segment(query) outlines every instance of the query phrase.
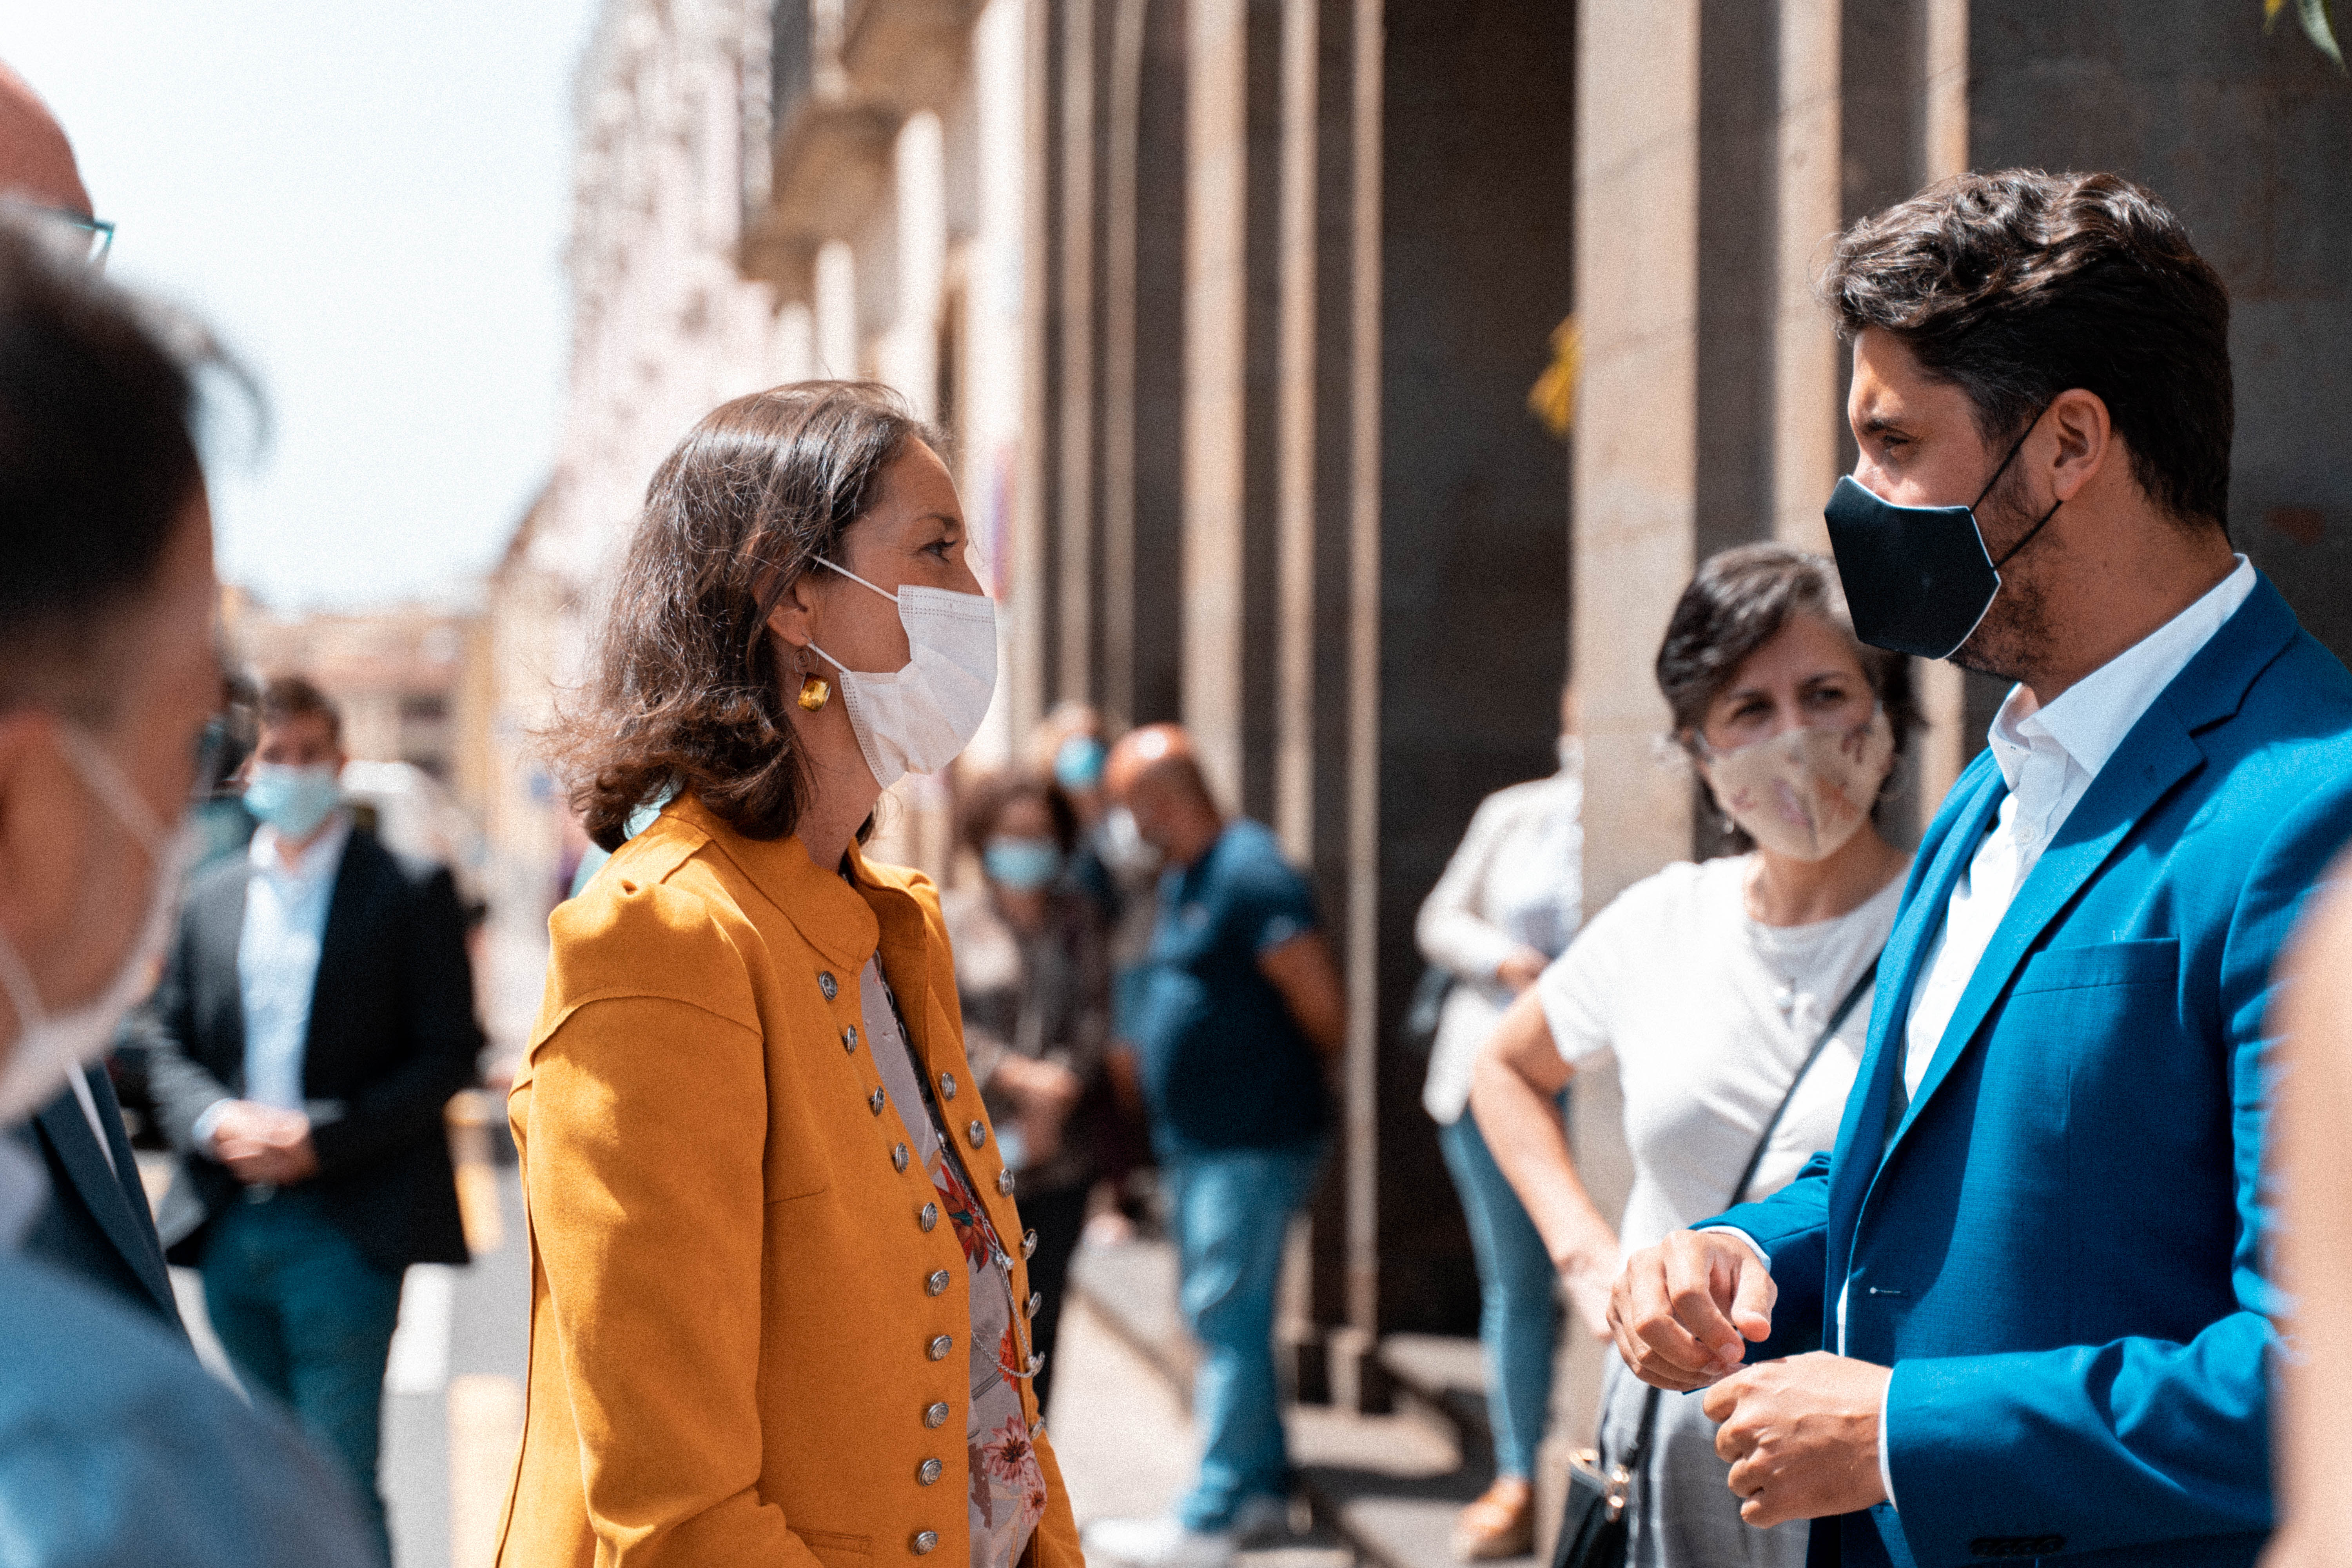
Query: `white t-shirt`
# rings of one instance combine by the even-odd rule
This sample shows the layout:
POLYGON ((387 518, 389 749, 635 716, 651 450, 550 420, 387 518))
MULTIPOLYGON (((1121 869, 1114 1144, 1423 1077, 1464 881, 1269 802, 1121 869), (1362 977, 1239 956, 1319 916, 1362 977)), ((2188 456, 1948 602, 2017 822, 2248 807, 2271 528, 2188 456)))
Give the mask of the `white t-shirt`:
MULTIPOLYGON (((1859 908, 1832 921, 1786 928, 1760 925, 1746 913, 1743 889, 1750 856, 1671 865, 1619 895, 1543 973, 1537 988, 1557 1047, 1569 1065, 1582 1069, 1612 1055, 1618 1063, 1634 1179, 1619 1232, 1626 1254, 1730 1205, 1732 1186, 1792 1078, 1830 1017, 1883 947, 1895 921, 1903 879, 1900 874, 1859 908)), ((1791 1180, 1814 1152, 1831 1147, 1865 1045, 1870 1008, 1867 995, 1851 1011, 1790 1102, 1747 1195, 1763 1196, 1791 1180)))

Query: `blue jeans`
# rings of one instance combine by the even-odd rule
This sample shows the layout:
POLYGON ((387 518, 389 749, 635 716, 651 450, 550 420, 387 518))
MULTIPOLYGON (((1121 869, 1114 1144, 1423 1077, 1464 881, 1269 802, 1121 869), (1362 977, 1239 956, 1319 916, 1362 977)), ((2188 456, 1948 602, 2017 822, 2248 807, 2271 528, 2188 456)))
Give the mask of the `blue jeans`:
POLYGON ((1184 1526, 1200 1531, 1223 1529, 1244 1501, 1256 1495, 1281 1496, 1286 1491, 1288 1462, 1280 1414, 1281 1393, 1272 1345, 1277 1289, 1288 1221, 1310 1198, 1325 1152, 1320 1141, 1280 1148, 1189 1152, 1162 1160, 1179 1249, 1181 1308, 1203 1355, 1196 1373, 1192 1414, 1204 1443, 1198 1478, 1174 1510, 1184 1526))
POLYGON ((1499 1476, 1531 1479, 1538 1445, 1543 1434, 1553 1377, 1553 1353, 1560 1321, 1556 1281, 1547 1249, 1519 1200, 1493 1158, 1472 1116, 1467 1112, 1438 1131, 1442 1152, 1463 1202, 1481 1288, 1480 1333, 1490 1376, 1488 1405, 1499 1476))
POLYGON ((311 1441, 347 1470, 387 1565, 391 1552, 383 1501, 377 1484, 383 1384, 400 1300, 403 1275, 378 1268, 327 1220, 315 1198, 296 1189, 259 1204, 237 1202, 214 1218, 201 1263, 207 1316, 248 1394, 270 1396, 291 1410, 311 1441))

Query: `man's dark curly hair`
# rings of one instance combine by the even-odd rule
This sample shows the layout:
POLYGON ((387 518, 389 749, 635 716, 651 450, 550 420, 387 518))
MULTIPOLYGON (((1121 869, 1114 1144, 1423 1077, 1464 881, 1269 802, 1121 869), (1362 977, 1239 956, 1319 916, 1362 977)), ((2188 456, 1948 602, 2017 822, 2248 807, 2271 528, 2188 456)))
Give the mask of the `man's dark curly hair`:
POLYGON ((2181 221, 2147 190, 2116 174, 2012 170, 1954 176, 1854 225, 1841 237, 1822 283, 1845 337, 1880 327, 1907 345, 1927 375, 1965 391, 1988 443, 2008 443, 2059 393, 2078 387, 2099 396, 2131 455, 2134 476, 2153 502, 2187 525, 2226 527, 2233 416, 2227 288, 2192 247, 2181 221))

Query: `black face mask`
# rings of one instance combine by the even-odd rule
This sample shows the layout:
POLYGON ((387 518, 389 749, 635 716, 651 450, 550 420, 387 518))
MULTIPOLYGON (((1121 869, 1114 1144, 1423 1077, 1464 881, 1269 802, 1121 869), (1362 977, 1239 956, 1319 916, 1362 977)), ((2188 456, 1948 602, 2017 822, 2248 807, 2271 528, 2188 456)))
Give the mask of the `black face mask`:
POLYGON ((1996 563, 1989 555, 1974 514, 2038 423, 2038 414, 1994 471, 1975 502, 1965 506, 1911 507, 1887 502, 1848 476, 1841 478, 1823 513, 1857 637, 1871 646, 1931 659, 1948 658, 1966 643, 1993 603, 2002 583, 1999 570, 2029 543, 2056 513, 2057 503, 1996 563))

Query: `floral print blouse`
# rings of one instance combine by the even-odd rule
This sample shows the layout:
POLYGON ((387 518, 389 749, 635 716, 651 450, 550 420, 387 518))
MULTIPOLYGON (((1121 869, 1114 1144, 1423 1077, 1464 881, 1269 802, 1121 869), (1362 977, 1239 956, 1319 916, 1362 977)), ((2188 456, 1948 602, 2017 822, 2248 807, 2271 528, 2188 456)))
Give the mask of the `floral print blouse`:
POLYGON ((939 1106, 912 1055, 892 996, 876 962, 869 958, 861 975, 862 1009, 876 1066, 939 1196, 939 1207, 953 1226, 966 1262, 969 1300, 971 1391, 967 1428, 971 1568, 1013 1568, 1046 1510, 1045 1484, 1023 1409, 1017 1381, 1033 1373, 1024 1321, 1013 1299, 1011 1260, 982 1205, 974 1199, 962 1162, 943 1132, 939 1106))

